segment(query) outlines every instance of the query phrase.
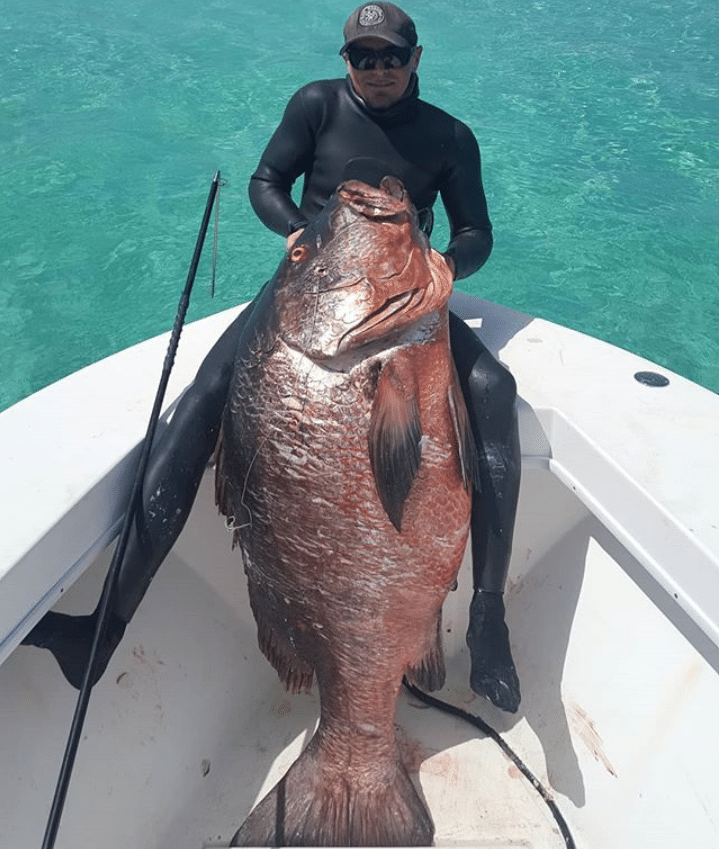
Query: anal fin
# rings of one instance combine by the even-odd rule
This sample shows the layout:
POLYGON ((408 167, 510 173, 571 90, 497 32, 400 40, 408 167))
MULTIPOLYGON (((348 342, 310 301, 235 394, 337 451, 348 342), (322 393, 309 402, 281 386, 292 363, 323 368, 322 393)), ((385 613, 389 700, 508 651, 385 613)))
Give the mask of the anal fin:
POLYGON ((440 610, 437 616, 435 632, 430 648, 423 657, 406 671, 406 681, 426 691, 435 691, 440 689, 444 686, 446 675, 441 630, 442 615, 440 610))
POLYGON ((257 631, 259 648, 277 672, 280 679, 288 691, 294 693, 309 692, 313 683, 314 669, 312 665, 303 659, 293 645, 286 628, 278 627, 278 617, 269 615, 268 608, 268 597, 253 580, 248 580, 248 587, 251 607, 257 623, 257 631))

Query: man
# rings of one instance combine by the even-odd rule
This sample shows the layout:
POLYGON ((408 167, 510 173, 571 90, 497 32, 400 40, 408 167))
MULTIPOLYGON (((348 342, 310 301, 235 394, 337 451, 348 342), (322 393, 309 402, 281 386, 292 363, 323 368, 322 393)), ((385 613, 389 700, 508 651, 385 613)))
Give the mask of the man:
MULTIPOLYGON (((465 125, 419 98, 417 71, 422 53, 412 19, 392 3, 381 2, 362 5, 351 14, 344 28, 343 56, 349 77, 312 83, 294 94, 249 183, 252 207, 266 226, 286 237, 288 250, 310 218, 319 212, 341 181, 353 177, 376 183, 388 173, 401 178, 430 233, 432 226, 432 208, 439 193, 450 221, 451 240, 443 256, 456 278, 466 277, 484 264, 492 249, 492 232, 481 180, 480 153, 474 136, 465 125), (292 185, 301 175, 305 176, 300 207, 291 200, 292 185)), ((499 365, 463 322, 451 315, 450 330, 453 353, 479 451, 482 495, 473 498, 472 525, 474 588, 467 639, 472 657, 471 687, 503 709, 516 712, 520 699, 519 684, 510 651, 502 597, 509 561, 520 470, 513 377, 499 365)), ((157 569, 185 524, 203 472, 216 441, 245 311, 233 322, 208 355, 153 452, 144 485, 143 507, 135 523, 119 578, 106 638, 101 648, 96 678, 100 677, 157 569)), ((51 649, 73 686, 81 683, 98 611, 82 618, 50 612, 24 641, 51 649)))

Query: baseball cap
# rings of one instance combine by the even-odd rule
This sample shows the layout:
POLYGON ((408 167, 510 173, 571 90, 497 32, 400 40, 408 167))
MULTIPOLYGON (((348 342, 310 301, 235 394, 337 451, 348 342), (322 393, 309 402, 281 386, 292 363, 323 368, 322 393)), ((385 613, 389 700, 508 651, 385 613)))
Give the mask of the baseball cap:
POLYGON ((340 54, 353 42, 362 38, 371 37, 380 38, 398 47, 415 47, 417 43, 417 35, 414 22, 406 13, 393 3, 385 2, 377 2, 362 5, 353 11, 347 20, 343 31, 344 43, 340 54))

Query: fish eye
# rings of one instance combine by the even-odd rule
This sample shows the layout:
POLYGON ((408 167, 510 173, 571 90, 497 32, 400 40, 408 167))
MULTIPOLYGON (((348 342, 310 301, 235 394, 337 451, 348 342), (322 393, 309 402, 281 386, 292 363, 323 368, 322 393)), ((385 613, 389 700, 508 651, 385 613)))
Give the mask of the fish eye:
POLYGON ((289 256, 290 262, 299 262, 307 258, 308 253, 308 249, 306 245, 301 245, 293 248, 289 256))

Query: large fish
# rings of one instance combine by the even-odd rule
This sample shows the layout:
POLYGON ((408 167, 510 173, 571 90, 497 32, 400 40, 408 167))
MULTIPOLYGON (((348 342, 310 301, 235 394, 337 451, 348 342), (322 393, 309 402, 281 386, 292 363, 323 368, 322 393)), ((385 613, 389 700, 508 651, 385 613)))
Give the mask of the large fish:
POLYGON ((386 176, 378 189, 354 180, 340 186, 316 221, 309 225, 258 298, 241 337, 217 455, 217 501, 241 547, 261 648, 289 690, 302 691, 317 678, 321 703, 320 723, 312 740, 278 785, 257 805, 238 832, 232 845, 430 845, 435 831, 432 821, 401 760, 395 737, 395 706, 403 676, 420 686, 435 690, 445 681, 440 626, 442 604, 457 575, 468 534, 475 451, 449 347, 447 302, 453 283, 445 263, 418 228, 416 213, 400 181, 386 176))

